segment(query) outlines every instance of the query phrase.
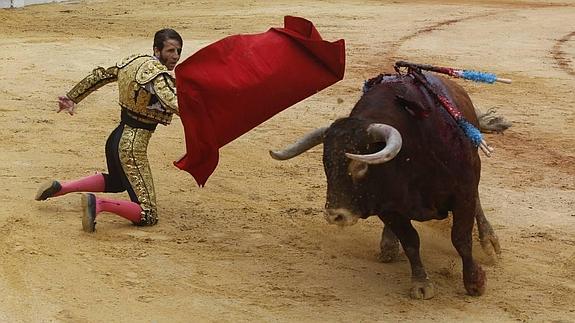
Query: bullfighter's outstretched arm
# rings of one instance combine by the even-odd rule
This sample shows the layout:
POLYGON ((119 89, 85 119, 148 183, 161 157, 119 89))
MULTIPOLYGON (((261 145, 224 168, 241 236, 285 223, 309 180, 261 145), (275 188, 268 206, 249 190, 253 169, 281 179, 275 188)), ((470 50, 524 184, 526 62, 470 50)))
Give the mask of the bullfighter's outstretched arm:
POLYGON ((107 68, 99 67, 95 69, 87 76, 83 79, 77 84, 67 93, 67 97, 75 103, 79 103, 81 101, 90 94, 105 85, 112 82, 116 81, 117 79, 118 68, 115 66, 107 68))

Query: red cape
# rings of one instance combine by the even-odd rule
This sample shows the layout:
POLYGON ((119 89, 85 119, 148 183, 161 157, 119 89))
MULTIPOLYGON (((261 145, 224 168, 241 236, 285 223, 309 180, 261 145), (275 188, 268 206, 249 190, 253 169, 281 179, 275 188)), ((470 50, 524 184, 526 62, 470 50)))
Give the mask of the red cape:
POLYGON ((225 38, 199 50, 176 67, 176 84, 180 116, 185 131, 186 155, 174 163, 177 167, 190 173, 202 187, 217 166, 220 148, 285 109, 342 79, 345 67, 345 48, 344 39, 333 42, 324 41, 312 23, 302 18, 287 16, 284 19, 284 28, 272 28, 264 33, 249 35, 236 35, 225 38))

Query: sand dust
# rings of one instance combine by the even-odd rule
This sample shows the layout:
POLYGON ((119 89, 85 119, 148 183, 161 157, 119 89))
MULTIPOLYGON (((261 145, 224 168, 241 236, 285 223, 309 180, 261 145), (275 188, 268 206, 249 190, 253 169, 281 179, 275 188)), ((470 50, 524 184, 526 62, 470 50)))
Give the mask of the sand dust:
POLYGON ((0 206, 0 322, 102 322, 279 321, 284 322, 461 321, 522 321, 575 322, 575 47, 575 1, 438 1, 180 1, 92 0, 0 10, 0 206), (515 124, 504 135, 490 134, 485 137, 497 149, 492 159, 483 158, 481 193, 484 208, 501 240, 503 253, 496 264, 475 243, 474 254, 487 272, 487 292, 479 298, 467 296, 462 284, 460 258, 450 243, 448 222, 418 225, 422 242, 422 258, 438 290, 435 299, 419 302, 409 299, 409 265, 404 255, 399 263, 383 264, 377 261, 381 225, 375 217, 343 230, 325 223, 322 213, 326 190, 319 146, 293 160, 282 162, 271 160, 267 150, 281 148, 307 131, 346 115, 359 97, 363 80, 389 70, 395 59, 488 71, 513 80, 513 84, 483 85, 460 81, 481 109, 495 108, 515 124), (38 185, 49 179, 70 179, 105 170, 104 142, 118 121, 117 90, 109 85, 81 102, 76 116, 55 113, 57 96, 64 93, 95 66, 112 64, 124 55, 150 50, 153 31, 170 25, 185 37, 184 57, 229 34, 262 32, 273 26, 282 26, 284 15, 299 15, 312 21, 327 40, 343 38, 347 41, 346 79, 283 112, 222 149, 220 166, 204 188, 197 188, 192 177, 171 165, 184 151, 183 131, 178 119, 169 127, 159 127, 148 149, 156 182, 161 220, 156 227, 140 228, 107 213, 100 217, 95 235, 81 232, 80 194, 73 194, 42 203, 32 201, 38 185))

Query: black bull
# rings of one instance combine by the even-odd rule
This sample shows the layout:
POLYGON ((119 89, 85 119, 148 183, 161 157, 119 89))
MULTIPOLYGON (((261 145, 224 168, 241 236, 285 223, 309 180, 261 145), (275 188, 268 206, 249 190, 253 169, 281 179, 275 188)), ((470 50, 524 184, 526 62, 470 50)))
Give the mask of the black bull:
MULTIPOLYGON (((446 218, 451 210, 453 217, 451 240, 463 261, 463 282, 469 295, 482 295, 485 288, 485 273, 472 257, 472 232, 475 218, 477 222, 481 244, 488 253, 499 252, 498 240, 483 213, 478 193, 481 163, 478 152, 453 119, 436 101, 429 93, 415 83, 411 76, 385 76, 382 82, 375 85, 360 98, 348 117, 337 120, 329 127, 314 130, 296 143, 281 151, 270 151, 273 158, 281 160, 292 158, 316 145, 323 143, 323 162, 327 180, 326 218, 330 224, 353 225, 358 219, 376 215, 385 223, 381 243, 381 261, 388 262, 395 260, 399 252, 399 240, 410 262, 412 273, 411 297, 430 299, 434 294, 434 288, 422 264, 419 251, 420 243, 418 234, 410 220, 422 221, 446 218)), ((436 90, 448 97, 470 123, 478 126, 478 119, 473 104, 464 89, 450 80, 426 74, 428 80, 436 90)))

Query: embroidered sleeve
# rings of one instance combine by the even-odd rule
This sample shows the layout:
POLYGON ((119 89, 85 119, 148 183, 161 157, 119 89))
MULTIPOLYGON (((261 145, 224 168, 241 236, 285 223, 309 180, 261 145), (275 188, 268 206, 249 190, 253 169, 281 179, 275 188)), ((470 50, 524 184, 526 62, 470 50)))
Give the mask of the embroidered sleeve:
POLYGON ((115 66, 106 69, 102 67, 99 67, 95 69, 87 76, 69 91, 67 95, 70 99, 76 103, 78 103, 90 94, 108 83, 116 81, 117 79, 118 68, 115 66))
POLYGON ((153 83, 152 83, 155 93, 162 105, 166 110, 179 115, 178 105, 175 85, 174 80, 171 76, 165 73, 163 73, 154 78, 153 83))

